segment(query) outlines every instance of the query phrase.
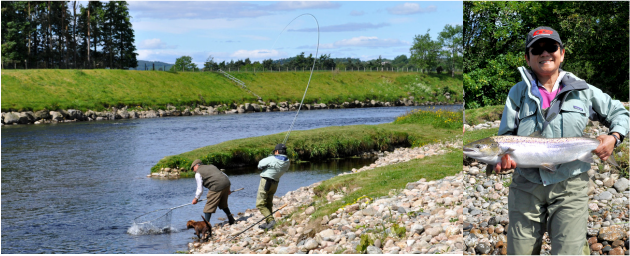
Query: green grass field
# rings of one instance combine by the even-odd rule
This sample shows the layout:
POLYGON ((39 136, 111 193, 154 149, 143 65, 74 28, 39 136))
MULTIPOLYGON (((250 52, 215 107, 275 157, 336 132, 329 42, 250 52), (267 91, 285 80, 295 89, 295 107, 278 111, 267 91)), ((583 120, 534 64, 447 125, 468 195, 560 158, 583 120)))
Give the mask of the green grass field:
MULTIPOLYGON (((57 70, 53 69, 39 70, 1 70, 2 86, 2 111, 40 110, 45 108, 50 110, 65 109, 93 110, 98 111, 112 106, 147 107, 157 108, 171 104, 175 106, 191 106, 195 104, 214 105, 224 103, 234 103, 255 102, 256 98, 220 74, 211 72, 179 72, 108 70, 99 69, 91 70, 57 70)), ((349 100, 367 100, 394 101, 402 97, 414 96, 418 102, 430 101, 437 102, 462 102, 462 76, 458 75, 454 78, 444 74, 424 74, 409 72, 315 72, 304 103, 342 103, 349 100), (447 91, 452 98, 448 101, 444 96, 447 91)), ((243 81, 250 90, 259 95, 267 102, 291 101, 296 102, 301 99, 309 77, 309 72, 239 73, 231 72, 233 76, 243 81)))

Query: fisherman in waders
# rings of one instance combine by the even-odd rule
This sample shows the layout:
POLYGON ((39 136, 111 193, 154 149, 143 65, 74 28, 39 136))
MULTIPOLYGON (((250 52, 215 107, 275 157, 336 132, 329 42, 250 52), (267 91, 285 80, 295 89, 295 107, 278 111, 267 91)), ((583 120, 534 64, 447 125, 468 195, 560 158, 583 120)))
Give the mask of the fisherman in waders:
POLYGON ((215 212, 217 207, 223 210, 227 216, 230 225, 234 224, 235 220, 232 215, 228 207, 228 197, 231 193, 230 188, 231 184, 227 175, 213 165, 202 165, 202 161, 198 159, 195 159, 190 168, 196 173, 195 178, 197 186, 195 197, 192 202, 192 204, 196 204, 201 196, 204 186, 208 189, 206 204, 203 210, 206 219, 209 223, 210 221, 211 214, 215 212))
POLYGON ((263 216, 267 216, 266 223, 259 226, 262 229, 272 229, 276 223, 272 215, 271 217, 273 202, 273 197, 277 189, 280 177, 289 169, 290 162, 286 154, 286 146, 283 144, 277 144, 274 150, 274 155, 263 159, 259 162, 258 169, 262 170, 260 183, 256 201, 256 207, 259 209, 263 216))
MULTIPOLYGON (((512 135, 527 136, 537 131, 541 131, 543 137, 549 138, 568 137, 581 137, 589 118, 593 121, 598 121, 609 128, 610 133, 597 137, 601 144, 592 152, 605 161, 627 135, 629 130, 629 113, 618 100, 612 100, 610 96, 571 73, 559 68, 565 57, 564 46, 557 31, 549 27, 539 27, 527 33, 525 58, 530 69, 522 67, 518 68, 523 80, 510 89, 503 113, 498 135, 512 135)), ((560 165, 554 173, 540 168, 519 168, 507 153, 495 167, 498 174, 507 169, 515 169, 509 191, 508 203, 509 213, 509 223, 507 231, 507 253, 522 255, 540 254, 543 235, 547 230, 551 239, 551 254, 590 254, 589 246, 586 239, 587 230, 589 177, 587 171, 591 168, 590 164, 578 160, 560 165)))

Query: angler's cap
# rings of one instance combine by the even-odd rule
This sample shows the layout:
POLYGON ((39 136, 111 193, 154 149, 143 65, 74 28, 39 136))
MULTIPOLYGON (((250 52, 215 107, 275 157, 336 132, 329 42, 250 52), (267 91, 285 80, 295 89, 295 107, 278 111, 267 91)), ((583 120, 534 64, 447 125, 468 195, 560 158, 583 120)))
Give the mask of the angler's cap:
POLYGON ((274 150, 285 150, 285 152, 287 148, 286 148, 285 144, 278 144, 276 145, 274 150))
POLYGON ((190 168, 192 170, 194 166, 198 164, 202 164, 202 161, 199 159, 195 159, 197 160, 194 160, 190 168))
POLYGON ((526 44, 526 48, 528 48, 532 46, 535 42, 541 39, 548 38, 553 40, 557 42, 563 47, 563 44, 557 31, 552 28, 544 26, 541 26, 530 31, 527 36, 526 44))

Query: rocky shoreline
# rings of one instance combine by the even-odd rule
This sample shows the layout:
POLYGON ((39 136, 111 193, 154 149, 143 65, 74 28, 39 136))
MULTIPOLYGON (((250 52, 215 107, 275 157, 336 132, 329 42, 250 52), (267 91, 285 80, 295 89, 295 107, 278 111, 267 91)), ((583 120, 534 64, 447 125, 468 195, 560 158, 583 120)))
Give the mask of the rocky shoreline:
MULTIPOLYGON (((505 255, 507 243, 507 228, 509 224, 508 209, 508 195, 513 171, 500 175, 487 173, 487 164, 473 162, 463 167, 464 185, 463 213, 465 217, 463 225, 463 233, 465 244, 464 254, 469 255, 482 254, 505 255)), ((594 156, 595 163, 588 172, 590 178, 589 185, 589 216, 587 226, 587 236, 592 255, 630 255, 628 240, 630 235, 629 214, 629 202, 630 194, 627 177, 621 177, 606 164, 602 168, 604 172, 599 172, 600 159, 594 156)), ((608 134, 608 129, 595 123, 586 129, 585 133, 593 139, 600 134, 608 134)), ((466 125, 466 131, 499 127, 500 120, 471 126, 466 125)), ((553 243, 545 232, 540 254, 549 255, 553 243)), ((628 139, 623 143, 628 145, 628 139)))
MULTIPOLYGON (((278 102, 280 103, 260 101, 256 103, 247 103, 238 105, 234 103, 209 106, 202 105, 186 107, 176 107, 168 104, 165 109, 144 109, 141 107, 130 108, 127 106, 120 108, 113 107, 104 111, 95 111, 89 110, 84 113, 80 110, 73 109, 52 111, 46 109, 37 111, 11 112, 1 112, 1 125, 36 124, 85 121, 93 121, 123 119, 146 118, 152 118, 174 116, 209 115, 226 114, 236 114, 258 112, 293 111, 297 110, 299 106, 299 102, 278 102)), ((397 100, 394 102, 382 102, 373 100, 345 102, 341 104, 327 104, 323 103, 307 104, 303 105, 302 110, 332 109, 347 108, 385 107, 402 106, 415 106, 436 105, 459 104, 457 103, 427 102, 420 103, 412 96, 397 100)), ((451 95, 446 95, 448 100, 451 95)))
MULTIPOLYGON (((207 242, 189 242, 189 253, 195 253, 294 254, 360 253, 364 251, 370 254, 395 253, 463 253, 465 245, 461 234, 463 219, 463 209, 462 205, 464 186, 463 174, 459 174, 434 181, 421 180, 407 184, 405 188, 391 191, 389 195, 374 199, 363 197, 355 202, 350 202, 335 212, 314 221, 310 215, 315 211, 313 199, 315 195, 313 189, 321 183, 317 183, 289 192, 283 196, 274 198, 274 208, 285 204, 289 205, 276 213, 275 217, 279 224, 273 230, 265 231, 255 226, 228 243, 231 237, 252 225, 263 217, 257 209, 250 209, 238 214, 237 222, 233 225, 218 224, 213 227, 213 237, 207 242)), ((349 175, 379 167, 446 153, 451 150, 461 150, 462 144, 458 142, 449 142, 424 146, 417 148, 400 148, 392 152, 384 152, 375 163, 340 175, 349 175)), ((345 187, 337 191, 331 191, 326 194, 326 199, 330 202, 342 199, 349 191, 345 187)))

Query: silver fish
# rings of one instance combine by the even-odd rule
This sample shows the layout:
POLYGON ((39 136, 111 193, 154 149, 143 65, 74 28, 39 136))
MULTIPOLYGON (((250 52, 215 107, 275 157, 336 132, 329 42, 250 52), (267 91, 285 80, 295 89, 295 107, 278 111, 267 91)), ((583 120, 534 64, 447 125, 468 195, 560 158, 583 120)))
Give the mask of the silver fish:
MULTIPOLYGON (((527 136, 494 136, 486 138, 467 144, 463 149, 465 155, 491 165, 495 165, 500 162, 503 155, 508 154, 516 163, 517 167, 528 168, 544 168, 551 172, 556 171, 558 165, 577 160, 588 163, 593 163, 592 151, 596 149, 600 143, 597 139, 581 137, 559 138, 547 138, 527 136)), ((612 154, 607 161, 613 165, 618 166, 612 154)))

